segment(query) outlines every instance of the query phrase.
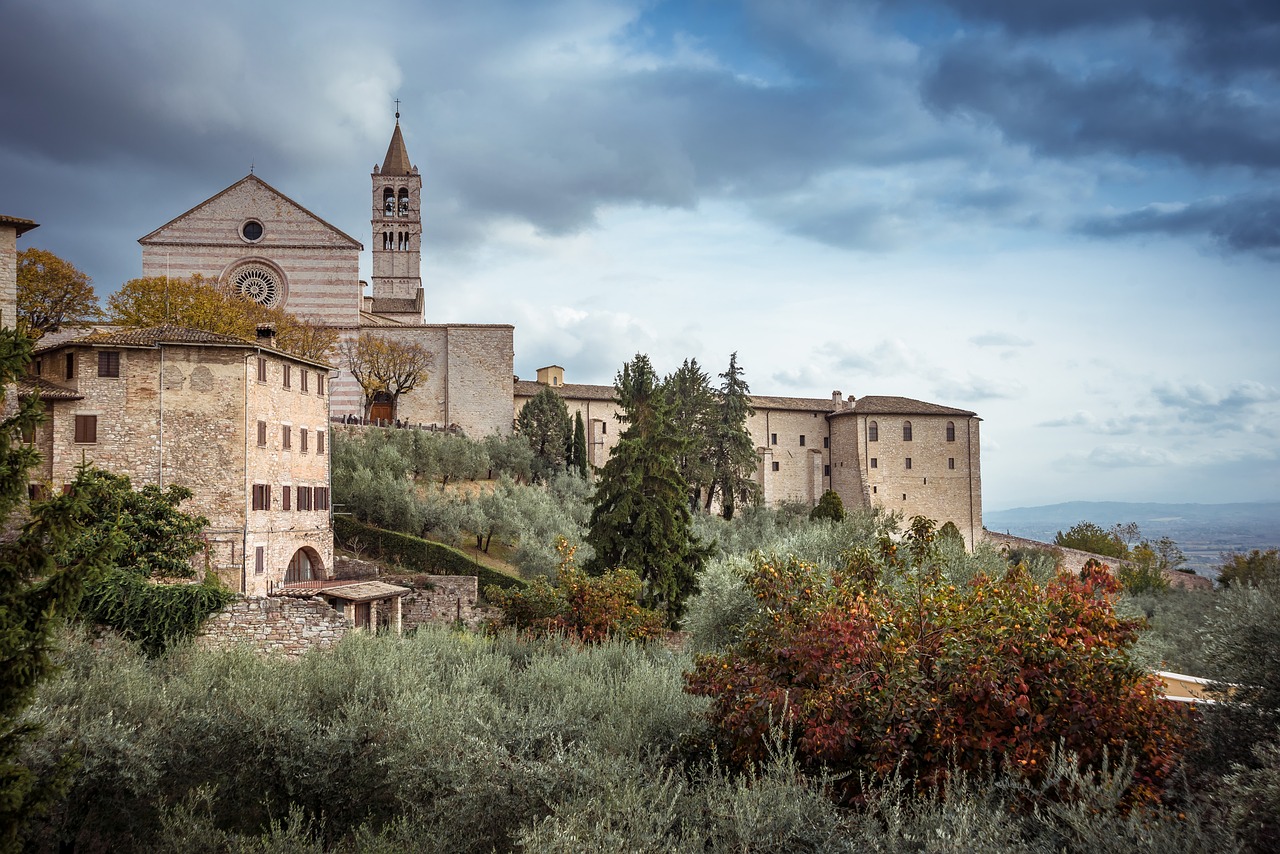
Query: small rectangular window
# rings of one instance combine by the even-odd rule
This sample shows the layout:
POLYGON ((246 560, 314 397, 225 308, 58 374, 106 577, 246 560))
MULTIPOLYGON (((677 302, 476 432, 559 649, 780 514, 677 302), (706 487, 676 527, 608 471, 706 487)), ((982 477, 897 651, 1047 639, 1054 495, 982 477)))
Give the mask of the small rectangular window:
POLYGON ((296 488, 296 509, 299 511, 308 511, 312 509, 312 487, 300 486, 296 488))
POLYGON ((65 355, 65 376, 67 380, 75 378, 75 354, 70 352, 65 355))
POLYGON ((257 381, 265 383, 267 380, 267 360, 260 356, 257 360, 257 381))
POLYGON ((304 369, 300 369, 300 389, 302 393, 307 393, 309 380, 308 381, 309 372, 304 369))
POLYGON ((255 547, 255 575, 259 575, 263 574, 265 567, 265 549, 261 546, 255 547))
POLYGON ((316 376, 316 392, 318 396, 323 396, 325 392, 325 375, 318 372, 316 376))
POLYGON ((870 458, 870 469, 874 469, 878 468, 878 458, 870 458))
POLYGON ((281 486, 282 507, 281 509, 286 511, 291 509, 291 487, 287 485, 281 486))
POLYGON ((322 431, 316 431, 316 455, 323 455, 325 451, 325 433, 322 431))
POLYGON ((831 468, 829 464, 823 466, 823 477, 829 477, 831 473, 831 468))
POLYGON ((78 444, 93 444, 97 442, 96 432, 97 422, 97 415, 76 415, 74 422, 74 442, 78 444))
POLYGON ((770 445, 777 445, 778 443, 777 433, 771 433, 770 438, 770 445))
POLYGON ((878 487, 874 486, 872 488, 872 493, 875 494, 877 493, 877 488, 878 487))
POLYGON ((830 441, 829 437, 824 437, 823 440, 823 448, 828 450, 829 446, 829 441, 830 441))
POLYGON ((118 378, 120 375, 119 371, 120 367, 120 353, 117 351, 98 351, 98 376, 104 378, 118 378))
POLYGON ((948 458, 948 468, 954 471, 955 467, 955 458, 948 458))
POLYGON ((20 433, 20 438, 22 443, 30 445, 35 443, 35 432, 36 434, 35 424, 28 421, 21 426, 20 433))
POLYGON ((776 472, 780 470, 780 464, 777 460, 772 463, 772 471, 776 472))
POLYGON ((34 372, 36 376, 42 376, 42 368, 43 366, 42 359, 36 359, 34 364, 35 368, 34 372))
POLYGON ((318 511, 325 511, 329 510, 329 487, 316 487, 314 490, 314 497, 315 509, 318 511))
POLYGON ((806 444, 806 438, 803 434, 799 436, 799 446, 803 448, 806 444))
POLYGON ((257 423, 257 443, 259 447, 266 447, 267 443, 267 422, 260 420, 257 423))
POLYGON ((283 388, 291 388, 291 366, 285 363, 282 367, 283 388))
POLYGON ((285 424, 282 428, 282 448, 286 450, 291 449, 291 427, 285 424))
POLYGON ((912 458, 905 458, 905 468, 909 470, 912 468, 912 458))
POLYGON ((300 436, 300 453, 307 453, 308 449, 308 430, 305 428, 300 428, 299 434, 300 436))
POLYGON ((254 484, 252 488, 252 509, 265 511, 270 509, 270 486, 267 484, 254 484))

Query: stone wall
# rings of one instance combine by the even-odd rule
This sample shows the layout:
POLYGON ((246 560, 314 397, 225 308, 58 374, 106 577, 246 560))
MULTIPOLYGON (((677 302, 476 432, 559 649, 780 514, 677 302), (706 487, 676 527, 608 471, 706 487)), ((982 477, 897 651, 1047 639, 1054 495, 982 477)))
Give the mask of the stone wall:
POLYGON ((218 614, 210 618, 195 642, 202 647, 221 647, 243 643, 259 652, 298 657, 312 650, 333 648, 352 628, 350 621, 319 599, 300 599, 280 597, 242 598, 218 614))
MULTIPOLYGON (((489 610, 478 606, 478 584, 476 576, 433 576, 421 577, 408 584, 414 592, 402 597, 402 625, 405 632, 425 624, 450 624, 459 620, 468 628, 476 628, 489 618, 489 610)), ((406 584, 403 578, 391 578, 396 584, 406 584)))
POLYGON ((16 326, 16 278, 17 266, 16 229, 10 226, 0 225, 0 326, 10 328, 16 326))
MULTIPOLYGON (((1058 566, 1065 571, 1078 574, 1089 560, 1094 560, 1107 565, 1114 569, 1118 563, 1124 563, 1114 558, 1006 534, 984 530, 981 541, 1002 550, 1034 549, 1054 552, 1058 558, 1058 566)), ((1212 590, 1214 585, 1211 579, 1190 573, 1165 571, 1164 575, 1170 586, 1185 589, 1212 590)))

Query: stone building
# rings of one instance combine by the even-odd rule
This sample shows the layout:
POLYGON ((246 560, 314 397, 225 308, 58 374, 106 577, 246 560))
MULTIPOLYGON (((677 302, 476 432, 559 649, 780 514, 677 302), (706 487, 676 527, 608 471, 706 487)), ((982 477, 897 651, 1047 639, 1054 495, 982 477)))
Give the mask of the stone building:
MULTIPOLYGON (((837 390, 830 399, 818 399, 753 395, 754 413, 746 423, 760 455, 756 475, 765 503, 798 502, 813 505, 828 488, 839 494, 846 507, 880 507, 900 513, 907 519, 917 515, 955 524, 971 548, 982 536, 979 418, 973 412, 900 397, 872 396, 844 399, 837 390)), ((621 429, 613 387, 564 383, 564 368, 550 365, 537 371, 537 381, 515 380, 513 394, 514 413, 547 386, 563 398, 571 416, 580 411, 587 429, 589 463, 602 467, 615 446, 621 429)))
POLYGON ((41 451, 42 465, 32 472, 32 494, 69 485, 82 460, 130 478, 135 486, 180 484, 194 493, 183 509, 207 517, 208 565, 232 590, 258 597, 285 583, 326 577, 333 560, 328 442, 330 366, 277 351, 267 330, 257 342, 172 325, 145 329, 103 332, 38 348, 22 393, 39 395, 44 401, 46 420, 29 438, 41 451))
POLYGON ((510 387, 514 358, 512 325, 426 323, 421 271, 421 176, 410 160, 398 119, 384 160, 371 174, 372 287, 368 296, 359 275, 360 241, 340 231, 252 173, 141 238, 143 275, 185 277, 195 274, 229 284, 246 297, 337 329, 344 342, 366 334, 419 344, 435 357, 425 379, 392 410, 388 401, 375 399, 367 407, 361 390, 343 364, 332 378, 332 410, 335 416, 355 415, 458 427, 473 437, 511 431, 510 387))
POLYGON ((17 278, 17 238, 39 226, 32 221, 0 214, 0 327, 14 328, 16 324, 17 278))

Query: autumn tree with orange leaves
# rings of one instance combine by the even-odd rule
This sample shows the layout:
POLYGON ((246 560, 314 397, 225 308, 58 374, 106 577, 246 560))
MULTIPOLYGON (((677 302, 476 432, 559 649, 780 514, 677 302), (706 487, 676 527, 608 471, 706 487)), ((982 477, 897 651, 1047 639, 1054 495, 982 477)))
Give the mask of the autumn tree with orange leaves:
POLYGON ((1034 780, 1059 743, 1088 767, 1127 752, 1137 764, 1129 797, 1135 801, 1157 800, 1188 744, 1187 709, 1162 700, 1158 681, 1130 657, 1142 622, 1116 616, 1113 605, 1122 588, 1105 565, 1092 564, 1079 575, 1062 573, 1047 583, 1037 583, 1023 567, 1013 567, 999 578, 980 575, 963 584, 949 584, 932 558, 933 524, 917 517, 904 543, 881 542, 879 552, 851 555, 845 570, 827 573, 794 557, 778 561, 759 558, 747 584, 760 606, 742 641, 722 653, 701 657, 687 679, 687 691, 712 698, 711 716, 726 754, 739 762, 764 760, 771 726, 790 732, 797 755, 808 768, 850 773, 840 785, 852 797, 864 775, 885 775, 897 769, 926 785, 941 784, 951 769, 976 770, 999 766, 1034 780))

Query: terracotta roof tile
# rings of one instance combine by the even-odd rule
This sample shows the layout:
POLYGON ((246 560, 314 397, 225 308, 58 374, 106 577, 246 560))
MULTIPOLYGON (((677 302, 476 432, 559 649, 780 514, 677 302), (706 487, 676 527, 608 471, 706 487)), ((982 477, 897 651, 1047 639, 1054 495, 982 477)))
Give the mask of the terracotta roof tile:
POLYGON ((975 412, 912 399, 893 396, 866 396, 855 400, 853 411, 862 414, 892 414, 935 415, 976 416, 975 412))
POLYGON ((395 127, 380 174, 394 176, 406 176, 412 174, 412 168, 398 120, 395 127))
POLYGON ((514 396, 519 397, 534 397, 544 388, 550 388, 562 397, 572 399, 612 401, 616 400, 616 392, 613 386, 577 384, 566 384, 559 386, 547 386, 535 381, 521 380, 516 380, 514 384, 514 396))
POLYGON ((18 236, 20 236, 26 232, 38 227, 38 224, 31 220, 0 214, 0 225, 10 227, 15 229, 18 236))
POLYGON ((255 340, 170 324, 151 327, 131 329, 116 329, 62 341, 38 348, 33 352, 41 354, 72 346, 88 346, 153 348, 161 344, 183 344, 201 346, 220 346, 262 350, 302 363, 324 368, 331 368, 328 364, 317 360, 304 358, 273 347, 261 345, 255 340))
POLYGON ((33 396, 37 396, 42 400, 79 400, 84 398, 78 392, 57 385, 43 378, 31 375, 25 375, 15 379, 14 385, 18 396, 22 398, 33 396))

